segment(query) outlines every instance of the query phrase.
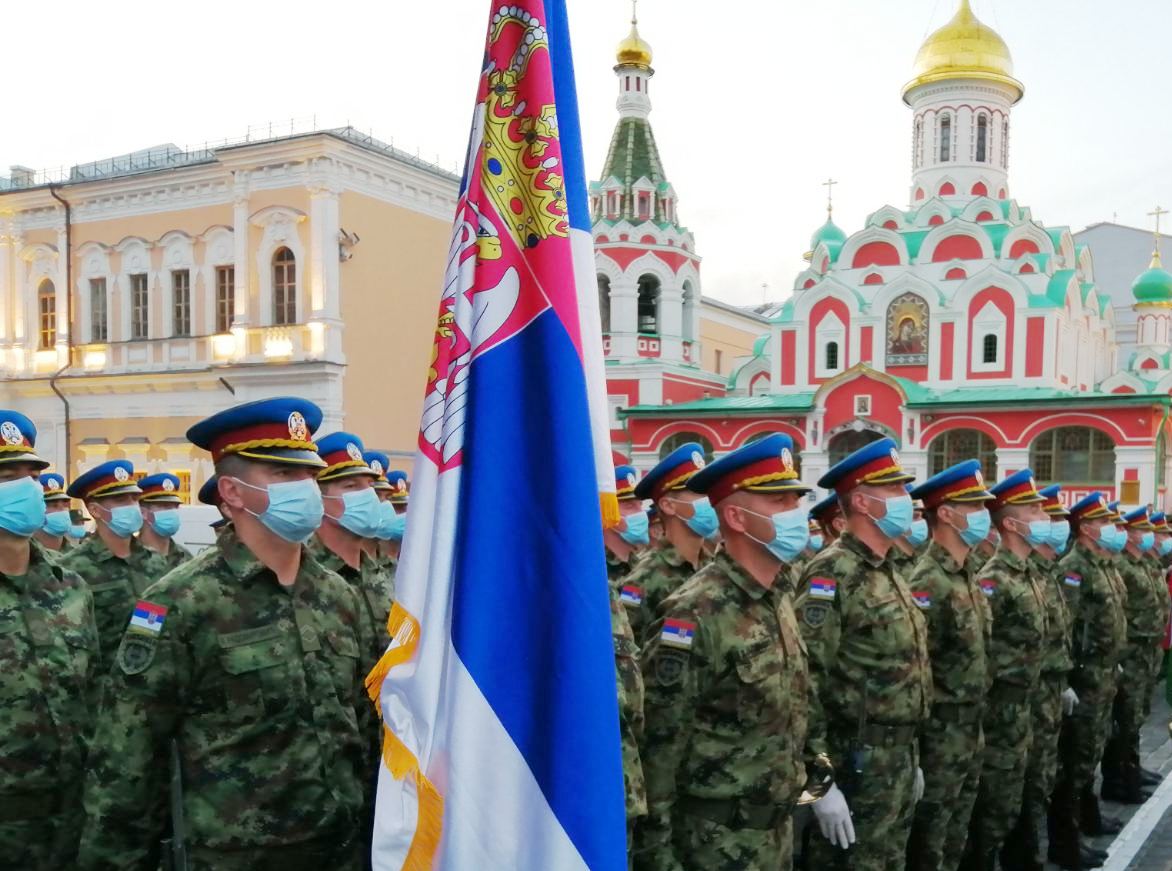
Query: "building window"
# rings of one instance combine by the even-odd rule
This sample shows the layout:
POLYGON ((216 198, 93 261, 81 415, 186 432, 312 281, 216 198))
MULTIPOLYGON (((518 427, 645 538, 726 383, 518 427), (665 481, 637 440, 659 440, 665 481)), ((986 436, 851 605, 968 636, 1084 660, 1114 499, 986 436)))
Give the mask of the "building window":
POLYGON ((56 301, 55 286, 51 280, 45 279, 38 287, 39 339, 38 347, 42 350, 50 350, 55 347, 57 334, 56 325, 56 301))
POLYGON ((1001 153, 1001 164, 1003 168, 1007 166, 1008 144, 1008 135, 1009 125, 1007 120, 1004 120, 1002 126, 1001 153))
POLYGON ((939 162, 948 162, 950 159, 952 143, 952 124, 950 115, 945 114, 941 116, 939 123, 939 162))
POLYGON ((291 250, 285 246, 276 251, 273 257, 273 294, 274 308, 273 323, 279 325, 296 323, 296 267, 295 258, 291 250))
POLYGON ((865 446, 884 437, 884 434, 873 430, 864 429, 859 431, 853 430, 847 430, 832 436, 828 443, 829 463, 832 467, 851 454, 865 446))
POLYGON ((234 317, 234 266, 218 266, 216 270, 216 320, 215 329, 217 333, 224 333, 229 331, 234 317))
POLYGON ((722 349, 715 349, 714 354, 714 365, 716 374, 722 374, 722 349))
POLYGON ((148 275, 144 273, 138 273, 130 275, 131 291, 131 339, 144 339, 148 337, 149 331, 149 306, 148 275))
POLYGON ((190 270, 174 270, 171 274, 173 317, 172 336, 191 336, 190 270))
POLYGON ((108 304, 106 278, 98 278, 89 280, 91 321, 90 342, 108 342, 108 304))
POLYGON ((837 342, 831 341, 826 344, 825 349, 825 369, 829 371, 836 371, 839 367, 839 346, 837 342))
POLYGON ((985 364, 996 364, 998 361, 998 337, 994 334, 986 334, 982 340, 982 362, 985 364))
POLYGON ((660 283, 656 277, 648 275, 640 276, 638 284, 638 333, 657 335, 659 330, 658 314, 660 283))
POLYGON ((1098 430, 1085 427, 1063 427, 1045 432, 1036 438, 1030 448, 1030 466, 1039 482, 1060 482, 1065 486, 1082 485, 1113 486, 1115 482, 1115 454, 1114 445, 1108 436, 1098 430))
POLYGON ((996 446, 991 438, 979 430, 965 429, 948 430, 934 439, 929 446, 929 475, 934 475, 964 460, 977 459, 981 464, 981 470, 986 482, 995 481, 997 469, 996 446))
POLYGON ((700 444, 706 462, 711 462, 714 458, 713 444, 708 439, 698 433, 692 432, 681 432, 668 437, 661 445, 659 451, 660 460, 664 459, 674 451, 686 444, 694 442, 700 444))
POLYGON ((648 193, 638 193, 638 200, 639 206, 638 215, 641 220, 647 220, 650 216, 650 207, 651 195, 648 193))
POLYGON ((599 307, 600 312, 601 330, 604 334, 609 333, 611 329, 611 315, 610 282, 606 276, 598 275, 597 280, 599 307))
POLYGON ((982 114, 977 118, 976 162, 987 162, 988 126, 988 119, 986 115, 982 114))

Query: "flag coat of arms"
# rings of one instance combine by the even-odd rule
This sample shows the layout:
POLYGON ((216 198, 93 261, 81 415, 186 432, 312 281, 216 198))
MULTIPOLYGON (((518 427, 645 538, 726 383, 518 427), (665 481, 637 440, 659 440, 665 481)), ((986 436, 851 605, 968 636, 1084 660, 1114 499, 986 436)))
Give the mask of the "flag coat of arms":
POLYGON ((366 683, 384 721, 383 765, 378 779, 372 860, 377 871, 408 869, 509 869, 513 871, 624 871, 626 825, 614 659, 602 531, 604 520, 617 522, 598 306, 565 0, 524 0, 492 7, 465 169, 457 208, 427 380, 407 531, 396 581, 396 599, 388 625, 392 643, 366 683))

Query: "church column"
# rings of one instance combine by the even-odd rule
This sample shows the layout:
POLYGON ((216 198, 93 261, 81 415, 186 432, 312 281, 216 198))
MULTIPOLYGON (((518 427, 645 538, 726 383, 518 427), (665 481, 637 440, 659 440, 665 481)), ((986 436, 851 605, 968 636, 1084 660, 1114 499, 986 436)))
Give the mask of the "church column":
POLYGON ((683 298, 682 286, 673 283, 661 285, 659 296, 659 314, 660 358, 669 361, 682 360, 683 298))
POLYGON ((637 356, 637 320, 638 298, 637 281, 624 276, 611 283, 611 349, 610 358, 615 359, 633 358, 637 356))
POLYGON ((235 357, 239 360, 247 355, 247 336, 252 297, 252 286, 249 258, 248 173, 242 170, 235 173, 233 193, 233 241, 234 307, 231 330, 236 339, 235 357))

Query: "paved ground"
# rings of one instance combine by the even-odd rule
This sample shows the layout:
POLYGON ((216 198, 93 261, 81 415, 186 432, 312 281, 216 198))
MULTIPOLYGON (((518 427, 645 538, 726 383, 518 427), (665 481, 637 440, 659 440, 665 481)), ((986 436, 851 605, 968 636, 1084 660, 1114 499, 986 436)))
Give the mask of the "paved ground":
POLYGON ((1103 871, 1172 871, 1172 776, 1172 741, 1169 737, 1168 725, 1172 714, 1164 698, 1164 688, 1160 684, 1153 699, 1152 714, 1145 726, 1141 738, 1141 754, 1144 766, 1165 775, 1166 779, 1145 805, 1139 807, 1119 805, 1111 802, 1102 802, 1103 811, 1124 820, 1125 828, 1113 841, 1110 837, 1095 839, 1096 846, 1109 851, 1110 855, 1103 871))

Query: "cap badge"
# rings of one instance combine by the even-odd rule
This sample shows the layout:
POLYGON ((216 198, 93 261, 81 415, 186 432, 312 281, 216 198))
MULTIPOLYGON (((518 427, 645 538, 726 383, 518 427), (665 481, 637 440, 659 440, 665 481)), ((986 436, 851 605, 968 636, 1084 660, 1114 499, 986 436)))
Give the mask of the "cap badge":
POLYGON ((780 460, 785 471, 790 472, 794 471, 794 461, 791 451, 787 448, 782 448, 780 454, 780 460))
POLYGON ((7 445, 19 445, 24 441, 24 437, 17 425, 11 421, 4 421, 0 426, 0 436, 7 445))
POLYGON ((974 479, 977 485, 984 488, 984 482, 983 475, 979 469, 974 472, 974 479))
POLYGON ((900 465, 900 458, 897 450, 893 448, 890 453, 891 458, 894 464, 900 465))
POLYGON ((129 474, 124 467, 119 466, 114 469, 114 479, 119 482, 126 482, 129 478, 129 474))
POLYGON ((636 482, 636 475, 632 472, 628 472, 626 478, 628 485, 634 486, 636 482))
POLYGON ((693 463, 696 469, 704 469, 706 464, 702 454, 698 451, 693 451, 692 458, 693 463))
POLYGON ((175 490, 175 486, 173 481, 168 478, 163 480, 162 484, 162 488, 164 491, 171 492, 175 490))
POLYGON ((349 442, 346 447, 347 452, 351 459, 360 462, 362 461, 361 451, 354 442, 349 442))
POLYGON ((289 435, 291 440, 304 442, 308 440, 308 429, 306 421, 303 415, 299 411, 294 411, 289 415, 288 422, 289 435))
POLYGON ((407 484, 405 480, 399 479, 396 483, 396 491, 407 491, 407 484))
POLYGON ((383 475, 383 469, 382 465, 380 461, 376 459, 371 461, 370 466, 372 471, 379 475, 383 475))

